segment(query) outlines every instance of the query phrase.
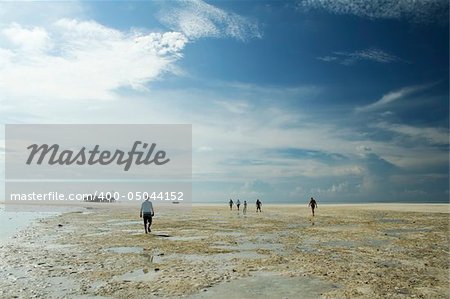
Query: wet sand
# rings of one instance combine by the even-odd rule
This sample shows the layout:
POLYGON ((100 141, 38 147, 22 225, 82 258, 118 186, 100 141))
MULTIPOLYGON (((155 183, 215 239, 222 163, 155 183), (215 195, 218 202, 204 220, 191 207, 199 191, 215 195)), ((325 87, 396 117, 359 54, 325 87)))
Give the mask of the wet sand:
POLYGON ((234 210, 230 212, 226 205, 195 206, 189 210, 158 208, 151 234, 145 235, 138 214, 139 208, 115 204, 87 204, 88 209, 41 220, 20 233, 8 244, 2 244, 0 251, 0 298, 31 298, 35 297, 56 298, 146 298, 150 296, 168 298, 184 296, 188 298, 448 298, 450 294, 449 285, 449 205, 320 205, 314 218, 309 215, 310 210, 306 206, 294 205, 263 205, 263 213, 256 213, 250 205, 246 216, 234 210))

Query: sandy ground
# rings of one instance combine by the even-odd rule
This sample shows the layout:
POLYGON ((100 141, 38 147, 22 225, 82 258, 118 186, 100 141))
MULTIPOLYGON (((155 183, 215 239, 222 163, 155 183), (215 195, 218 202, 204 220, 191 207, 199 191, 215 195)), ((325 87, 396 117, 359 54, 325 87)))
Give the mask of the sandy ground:
POLYGON ((89 204, 83 210, 41 220, 22 232, 10 244, 2 244, 0 251, 0 298, 112 298, 144 298, 153 297, 174 298, 182 296, 189 298, 448 298, 450 294, 449 285, 449 205, 320 205, 314 218, 309 215, 309 210, 303 206, 263 206, 263 212, 258 214, 251 205, 246 215, 223 206, 195 206, 189 210, 163 208, 157 211, 151 234, 144 234, 137 207, 132 208, 115 204, 89 204))

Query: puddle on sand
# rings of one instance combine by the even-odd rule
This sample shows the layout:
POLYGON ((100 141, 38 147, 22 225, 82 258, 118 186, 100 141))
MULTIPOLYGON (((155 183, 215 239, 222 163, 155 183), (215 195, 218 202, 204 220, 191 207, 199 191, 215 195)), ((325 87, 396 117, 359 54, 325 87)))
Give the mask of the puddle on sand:
POLYGON ((405 235, 417 233, 424 233, 429 232, 432 230, 428 228, 400 228, 398 229, 393 229, 387 230, 385 231, 385 235, 393 237, 397 237, 399 238, 403 235, 405 235))
POLYGON ((305 239, 307 240, 303 240, 302 243, 297 246, 297 249, 302 252, 309 253, 316 253, 321 250, 317 248, 317 246, 319 242, 318 240, 310 239, 305 239))
POLYGON ((356 243, 351 241, 343 240, 333 240, 331 241, 323 242, 317 245, 320 247, 324 247, 341 248, 345 248, 350 249, 355 248, 359 245, 356 243))
POLYGON ((275 273, 260 273, 259 275, 251 277, 243 278, 220 284, 207 289, 204 292, 187 297, 188 299, 199 298, 212 298, 217 299, 240 298, 244 299, 265 298, 320 298, 323 293, 338 288, 337 285, 323 281, 317 278, 305 277, 285 277, 275 273))
POLYGON ((391 244, 391 241, 387 240, 375 239, 367 239, 362 241, 363 245, 373 247, 384 247, 391 244))
POLYGON ((399 266, 400 264, 400 262, 392 260, 382 260, 384 261, 380 261, 376 263, 381 267, 391 268, 395 268, 399 266))
POLYGON ((287 225, 287 228, 306 228, 311 226, 311 224, 309 223, 291 223, 287 225))
POLYGON ((387 218, 384 218, 377 220, 382 223, 405 223, 406 221, 402 219, 397 219, 387 218))
POLYGON ((339 224, 331 224, 327 226, 324 226, 320 227, 320 229, 331 232, 340 232, 346 230, 360 230, 361 228, 362 227, 358 224, 350 223, 343 223, 339 224))
POLYGON ((4 280, 5 275, 8 280, 15 281, 19 279, 26 279, 28 278, 28 274, 23 270, 22 269, 12 268, 13 269, 6 270, 2 270, 2 271, 1 275, 4 280))
POLYGON ((152 269, 139 269, 137 270, 131 271, 126 273, 122 275, 114 276, 113 280, 129 281, 140 282, 145 282, 153 280, 158 274, 159 273, 152 269))
POLYGON ((115 253, 143 253, 143 248, 141 247, 111 247, 109 248, 103 249, 103 251, 115 253))
POLYGON ((120 224, 120 226, 124 225, 122 226, 133 225, 137 225, 142 224, 143 226, 143 222, 141 221, 123 221, 119 222, 114 222, 110 225, 119 226, 120 224))
POLYGON ((101 231, 103 232, 99 232, 90 234, 83 235, 86 237, 95 237, 100 236, 107 235, 111 232, 107 231, 101 231))
POLYGON ((49 277, 46 279, 49 284, 50 285, 46 286, 46 291, 52 294, 48 297, 51 298, 73 298, 69 295, 72 293, 75 293, 80 287, 79 283, 74 280, 68 279, 66 278, 68 277, 61 277, 55 276, 57 277, 49 277))
POLYGON ((175 241, 187 241, 200 240, 208 238, 207 236, 183 236, 185 237, 179 236, 170 236, 172 237, 167 237, 168 240, 175 241))
POLYGON ((303 252, 309 253, 318 252, 319 252, 324 249, 331 248, 339 248, 354 249, 361 245, 357 243, 352 241, 346 240, 332 240, 323 242, 315 240, 304 240, 303 243, 297 246, 297 249, 303 252))
POLYGON ((229 250, 244 251, 255 250, 259 249, 274 250, 281 250, 283 249, 283 245, 278 243, 257 243, 243 242, 245 243, 241 243, 233 245, 216 245, 212 246, 212 248, 229 250))
POLYGON ((220 236, 225 236, 223 237, 230 236, 240 236, 244 235, 244 234, 240 232, 230 231, 228 232, 217 232, 213 235, 220 236))
POLYGON ((318 241, 314 240, 307 240, 303 241, 303 244, 298 245, 297 248, 300 251, 308 253, 319 252, 324 249, 331 248, 336 248, 355 249, 362 246, 371 246, 380 247, 391 243, 387 241, 383 240, 372 239, 374 240, 366 240, 362 242, 356 242, 348 240, 331 240, 323 242, 318 241))
POLYGON ((245 251, 243 252, 221 253, 208 255, 192 254, 181 254, 165 256, 160 259, 159 258, 159 262, 164 259, 181 259, 190 262, 201 262, 222 261, 229 261, 235 259, 244 260, 246 259, 251 260, 258 259, 267 258, 267 255, 259 254, 253 251, 245 251))
POLYGON ((385 231, 387 232, 396 234, 395 233, 401 234, 402 233, 406 233, 423 232, 429 232, 433 230, 429 228, 401 228, 399 229, 393 229, 385 231))
POLYGON ((229 222, 225 220, 224 220, 211 220, 212 223, 221 224, 225 224, 229 222))

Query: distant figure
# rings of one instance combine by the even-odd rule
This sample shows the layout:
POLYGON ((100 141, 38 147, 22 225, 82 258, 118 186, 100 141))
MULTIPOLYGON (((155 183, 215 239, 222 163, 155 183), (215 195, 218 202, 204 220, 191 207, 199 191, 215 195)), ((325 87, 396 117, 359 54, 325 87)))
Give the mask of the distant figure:
POLYGON ((241 204, 239 199, 237 199, 236 206, 237 206, 237 210, 239 211, 240 207, 241 204))
POLYGON ((243 209, 243 214, 246 215, 247 208, 247 204, 246 200, 244 200, 243 209))
POLYGON ((261 210, 262 202, 258 199, 257 198, 256 205, 256 212, 262 212, 261 210))
POLYGON ((315 201, 313 197, 312 196, 308 205, 308 207, 310 206, 312 211, 312 215, 313 217, 315 216, 315 212, 314 211, 317 206, 318 206, 316 201, 315 201))
POLYGON ((153 206, 151 201, 150 203, 148 196, 147 196, 145 201, 141 204, 140 215, 141 219, 143 216, 145 232, 146 234, 150 232, 151 232, 152 217, 154 216, 154 211, 153 206))
POLYGON ((229 202, 230 210, 232 210, 233 205, 233 201, 231 198, 229 202))

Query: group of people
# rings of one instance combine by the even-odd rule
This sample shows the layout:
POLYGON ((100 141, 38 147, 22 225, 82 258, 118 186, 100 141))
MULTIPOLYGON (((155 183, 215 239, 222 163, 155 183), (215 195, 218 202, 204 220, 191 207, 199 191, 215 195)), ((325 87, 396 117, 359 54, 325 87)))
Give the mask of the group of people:
MULTIPOLYGON (((146 234, 151 232, 152 219, 154 215, 154 211, 152 203, 147 196, 145 201, 141 205, 140 213, 140 217, 143 218, 145 231, 146 234)), ((315 208, 318 206, 317 203, 313 197, 311 197, 309 202, 308 207, 311 207, 313 218, 315 215, 315 208)), ((256 201, 256 212, 262 212, 261 208, 263 203, 258 199, 256 201)), ((247 211, 247 202, 248 201, 244 200, 243 207, 243 214, 245 215, 247 211)), ((237 198, 236 203, 237 210, 240 211, 241 202, 237 198)), ((233 210, 234 201, 230 198, 229 203, 230 210, 233 210)))
MULTIPOLYGON (((311 207, 312 212, 312 216, 315 216, 315 208, 318 206, 317 203, 313 197, 311 197, 309 202, 308 207, 311 207)), ((256 201, 256 212, 262 212, 261 207, 262 207, 262 203, 258 198, 256 201)), ((230 199, 229 202, 230 212, 231 210, 232 212, 234 203, 232 199, 230 199)), ((236 207, 239 212, 241 203, 239 199, 236 200, 236 201, 236 207)), ((247 201, 244 200, 244 204, 243 213, 246 214, 247 208, 247 201)))
MULTIPOLYGON (((262 212, 261 210, 262 202, 258 199, 257 198, 256 205, 256 212, 262 212)), ((247 210, 247 202, 248 201, 244 200, 243 207, 243 214, 246 214, 247 210)), ((236 201, 236 206, 238 211, 240 211, 241 202, 238 198, 236 201)), ((230 211, 234 209, 233 208, 234 203, 232 199, 230 199, 229 202, 230 211)))

